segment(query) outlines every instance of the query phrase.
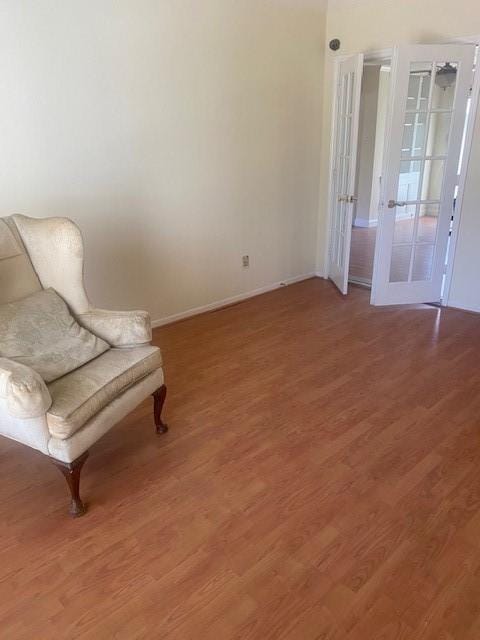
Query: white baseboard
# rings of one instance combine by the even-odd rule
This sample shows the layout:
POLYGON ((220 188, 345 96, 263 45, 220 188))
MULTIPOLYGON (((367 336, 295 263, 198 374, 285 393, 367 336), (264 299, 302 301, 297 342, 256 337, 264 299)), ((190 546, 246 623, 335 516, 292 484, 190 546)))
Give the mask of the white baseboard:
POLYGON ((152 321, 152 327, 154 328, 162 326, 206 312, 221 308, 268 292, 282 287, 315 277, 323 277, 314 272, 290 278, 253 290, 197 307, 185 311, 152 321))
POLYGON ((466 305, 461 303, 454 300, 449 300, 446 306, 448 307, 471 312, 480 313, 480 306, 476 305, 477 306, 466 305))
POLYGON ((353 222, 354 226, 356 227, 367 228, 376 227, 378 224, 378 219, 369 219, 356 217, 353 222))

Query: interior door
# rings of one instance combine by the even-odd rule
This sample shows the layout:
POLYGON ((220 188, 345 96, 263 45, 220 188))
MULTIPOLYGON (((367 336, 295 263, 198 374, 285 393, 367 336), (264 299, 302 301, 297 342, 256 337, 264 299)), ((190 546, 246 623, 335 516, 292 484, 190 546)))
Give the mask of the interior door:
POLYGON ((353 209, 356 198, 354 194, 358 136, 361 84, 363 69, 363 53, 349 57, 339 62, 334 107, 334 123, 332 179, 330 210, 329 277, 343 294, 347 293, 353 209))
POLYGON ((383 174, 383 185, 372 282, 372 303, 378 305, 440 301, 445 261, 454 202, 458 165, 474 60, 474 45, 405 45, 395 48, 392 64, 390 106, 387 120, 383 174))

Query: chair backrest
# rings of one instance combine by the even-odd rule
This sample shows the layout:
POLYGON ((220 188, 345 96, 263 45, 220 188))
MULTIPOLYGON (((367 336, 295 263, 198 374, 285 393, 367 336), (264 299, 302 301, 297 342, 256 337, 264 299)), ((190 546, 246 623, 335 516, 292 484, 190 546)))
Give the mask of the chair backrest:
POLYGON ((24 246, 15 224, 11 217, 0 218, 0 304, 7 303, 19 299, 42 289, 42 286, 24 246))

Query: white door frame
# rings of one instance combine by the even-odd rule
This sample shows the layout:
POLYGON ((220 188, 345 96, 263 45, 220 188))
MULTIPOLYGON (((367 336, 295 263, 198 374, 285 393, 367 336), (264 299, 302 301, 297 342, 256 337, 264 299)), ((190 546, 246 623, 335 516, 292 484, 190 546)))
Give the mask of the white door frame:
MULTIPOLYGON (((478 50, 471 99, 469 121, 467 126, 461 171, 459 178, 457 199, 455 212, 453 220, 444 290, 441 305, 448 306, 453 272, 457 247, 458 233, 463 206, 463 199, 472 147, 474 130, 480 97, 480 35, 447 39, 436 39, 436 44, 470 43, 479 46, 478 50)), ((330 252, 331 230, 331 207, 333 195, 332 185, 334 164, 334 140, 336 128, 336 117, 335 110, 332 106, 330 142, 329 177, 327 208, 327 247, 324 263, 324 277, 328 279, 330 252)), ((393 54, 393 48, 387 48, 380 50, 371 50, 364 53, 364 64, 378 64, 391 58, 393 54)), ((334 94, 331 105, 335 105, 337 89, 339 62, 353 54, 338 55, 334 60, 333 77, 334 94)), ((377 227, 376 242, 378 234, 378 225, 377 227)))

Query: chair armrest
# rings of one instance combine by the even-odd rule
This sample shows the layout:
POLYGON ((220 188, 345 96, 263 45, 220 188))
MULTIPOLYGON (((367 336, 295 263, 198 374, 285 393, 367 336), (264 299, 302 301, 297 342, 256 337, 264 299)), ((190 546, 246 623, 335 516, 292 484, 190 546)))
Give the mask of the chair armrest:
POLYGON ((9 359, 0 357, 0 398, 6 400, 8 412, 12 417, 24 419, 37 417, 44 415, 51 405, 52 401, 49 391, 44 381, 39 374, 28 366, 15 362, 9 359))
POLYGON ((106 341, 113 347, 127 347, 151 342, 152 334, 150 317, 147 311, 113 311, 101 309, 90 309, 88 312, 76 315, 78 322, 93 333, 106 341))

